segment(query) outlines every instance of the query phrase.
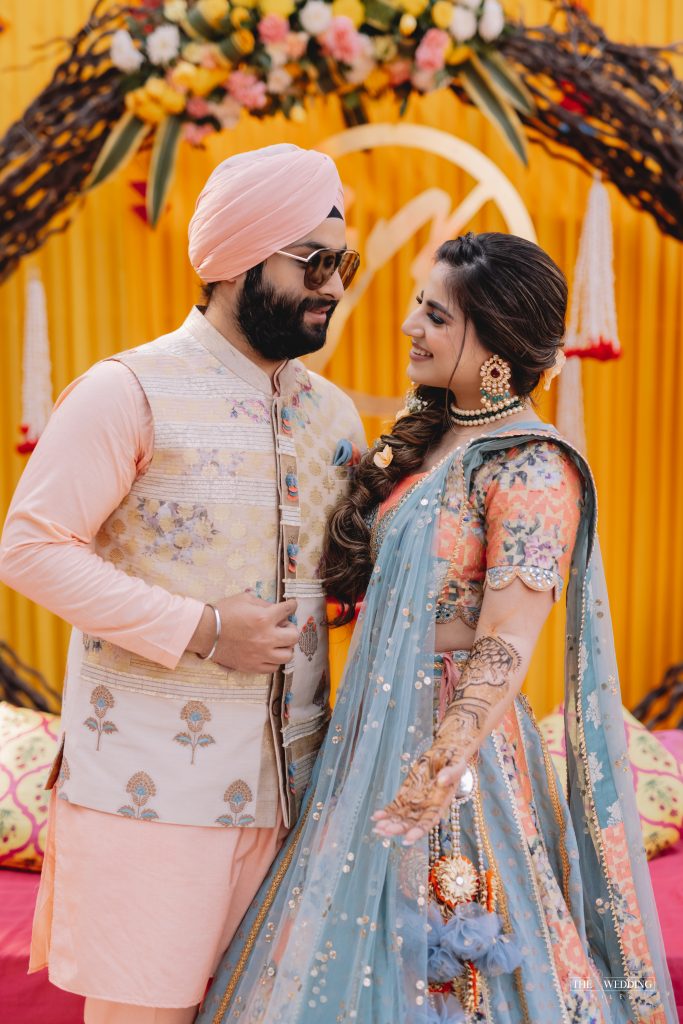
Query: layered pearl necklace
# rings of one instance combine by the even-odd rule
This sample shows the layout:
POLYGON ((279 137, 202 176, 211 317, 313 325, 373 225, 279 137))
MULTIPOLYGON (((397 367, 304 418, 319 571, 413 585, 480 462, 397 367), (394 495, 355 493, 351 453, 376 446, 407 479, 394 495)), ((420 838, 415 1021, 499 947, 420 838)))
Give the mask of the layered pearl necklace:
POLYGON ((460 409, 454 404, 449 405, 453 424, 465 427, 489 423, 506 418, 525 409, 527 403, 525 399, 514 395, 496 402, 496 410, 485 408, 470 410, 460 409))

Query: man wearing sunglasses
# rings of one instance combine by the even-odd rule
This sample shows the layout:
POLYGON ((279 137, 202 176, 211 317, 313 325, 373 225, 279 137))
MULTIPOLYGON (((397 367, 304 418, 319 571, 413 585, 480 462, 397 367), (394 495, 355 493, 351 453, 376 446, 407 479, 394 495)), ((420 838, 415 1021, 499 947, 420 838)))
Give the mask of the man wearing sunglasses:
POLYGON ((194 307, 177 331, 97 364, 62 395, 14 496, 0 550, 0 578, 73 623, 62 717, 63 748, 55 768, 47 850, 34 928, 31 970, 49 965, 51 982, 86 996, 85 1024, 183 1024, 192 1020, 212 972, 296 818, 329 717, 326 609, 318 568, 327 514, 347 487, 349 467, 336 465, 338 451, 365 446, 359 416, 348 397, 295 358, 323 347, 331 317, 360 262, 347 246, 340 179, 330 158, 286 144, 239 155, 218 165, 199 197, 189 231, 189 259, 204 284, 206 307, 194 307))

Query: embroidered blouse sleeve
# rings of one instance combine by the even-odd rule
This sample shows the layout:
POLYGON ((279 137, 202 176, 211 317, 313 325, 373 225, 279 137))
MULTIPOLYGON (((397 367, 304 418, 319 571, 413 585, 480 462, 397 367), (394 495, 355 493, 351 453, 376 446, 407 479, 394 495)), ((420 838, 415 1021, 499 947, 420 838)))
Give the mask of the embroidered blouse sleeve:
POLYGON ((144 473, 150 461, 154 443, 152 416, 145 395, 131 371, 120 362, 106 361, 95 366, 66 389, 58 400, 44 432, 27 465, 11 504, 0 547, 0 580, 79 628, 171 669, 175 667, 194 632, 204 607, 201 602, 172 593, 125 573, 97 555, 91 545, 101 525, 127 495, 136 477, 144 473))
POLYGON ((474 494, 483 508, 485 528, 486 585, 496 589, 503 589, 516 577, 533 590, 554 590, 555 601, 559 599, 569 567, 579 522, 583 488, 581 475, 568 454, 552 441, 532 441, 504 452, 498 452, 484 463, 477 475, 474 494))

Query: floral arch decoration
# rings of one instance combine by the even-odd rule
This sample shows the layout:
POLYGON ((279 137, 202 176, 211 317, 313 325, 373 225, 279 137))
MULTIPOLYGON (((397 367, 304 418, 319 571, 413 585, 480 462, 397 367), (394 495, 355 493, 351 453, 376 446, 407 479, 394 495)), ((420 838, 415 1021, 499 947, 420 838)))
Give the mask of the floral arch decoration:
POLYGON ((403 114, 412 95, 448 88, 459 101, 475 104, 494 123, 523 162, 529 139, 613 182, 633 205, 651 214, 662 231, 683 240, 683 86, 669 61, 676 47, 627 46, 611 41, 576 0, 553 0, 548 24, 534 27, 507 19, 498 0, 165 0, 143 0, 133 5, 112 5, 111 0, 98 0, 88 21, 70 43, 70 51, 48 85, 0 141, 0 281, 10 275, 21 259, 70 222, 76 199, 111 175, 142 145, 152 149, 146 201, 148 220, 155 225, 164 207, 180 140, 199 145, 206 134, 233 126, 244 109, 257 118, 282 113, 295 122, 306 118, 308 105, 324 94, 337 96, 349 126, 366 122, 368 101, 389 93, 403 114))

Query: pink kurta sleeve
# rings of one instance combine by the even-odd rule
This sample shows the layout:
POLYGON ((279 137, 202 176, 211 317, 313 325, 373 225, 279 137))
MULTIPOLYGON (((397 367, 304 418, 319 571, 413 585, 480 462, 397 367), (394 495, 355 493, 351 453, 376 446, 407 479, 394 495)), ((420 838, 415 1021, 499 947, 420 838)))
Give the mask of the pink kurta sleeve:
POLYGON ((95 366, 63 391, 15 492, 4 529, 0 549, 0 580, 79 628, 173 670, 196 629, 204 607, 200 601, 174 594, 122 572, 94 552, 92 542, 102 524, 119 505, 136 479, 150 464, 154 441, 152 415, 142 388, 128 368, 113 360, 95 366))

